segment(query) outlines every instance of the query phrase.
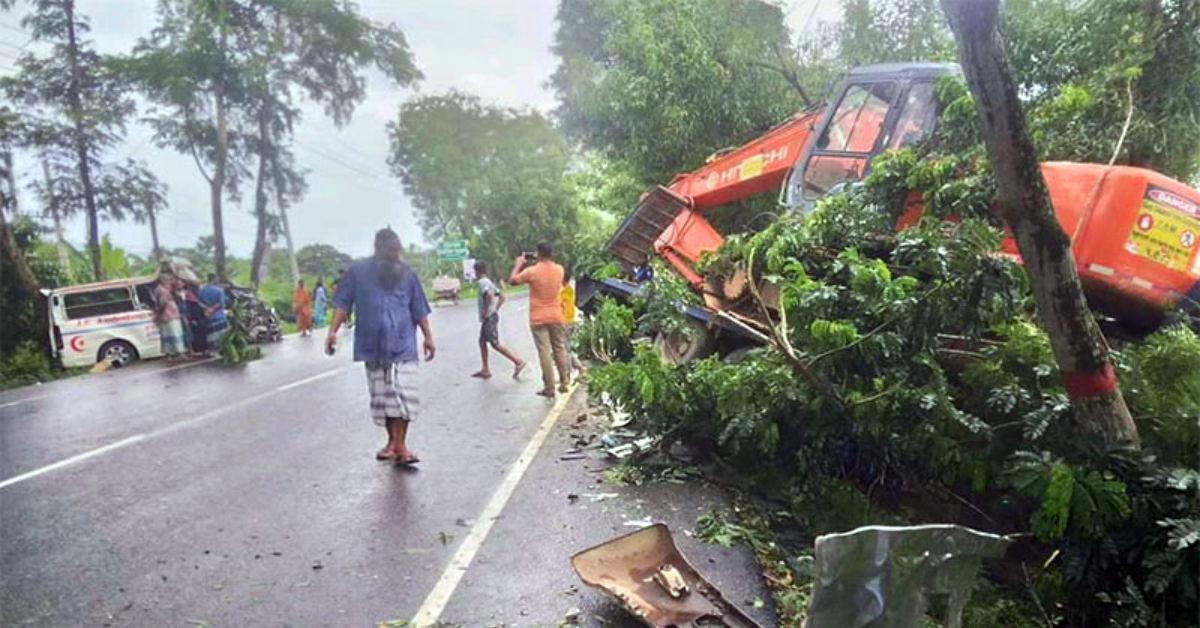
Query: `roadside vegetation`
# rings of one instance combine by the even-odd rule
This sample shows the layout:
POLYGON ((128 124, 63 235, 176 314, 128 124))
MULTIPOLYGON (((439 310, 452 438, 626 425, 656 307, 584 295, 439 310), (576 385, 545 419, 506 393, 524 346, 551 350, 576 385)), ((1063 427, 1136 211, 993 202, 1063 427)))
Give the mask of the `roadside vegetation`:
MULTIPOLYGON (((1118 380, 1141 436, 1139 449, 1110 445, 1080 432, 1035 308, 1025 270, 998 254, 1003 224, 992 210, 995 188, 965 85, 949 80, 939 85, 941 132, 916 149, 881 155, 862 185, 822 199, 811 213, 770 216, 728 238, 723 248, 700 265, 717 282, 739 270, 779 288, 779 315, 765 347, 676 366, 661 359, 651 337, 695 330, 677 307, 698 300, 670 270, 660 267, 640 298, 621 303, 601 298, 575 336, 576 349, 599 363, 589 374, 591 389, 633 416, 632 428, 662 437, 661 446, 621 472, 620 477, 654 478, 663 466, 695 467, 747 497, 733 513, 708 513, 697 522, 697 535, 710 542, 748 544, 758 555, 784 625, 800 626, 810 590, 812 541, 819 535, 870 524, 955 523, 1019 538, 1004 560, 989 567, 965 615, 969 626, 1180 626, 1196 618, 1200 546, 1200 475, 1194 470, 1200 443, 1200 338, 1185 318, 1147 336, 1110 338, 1118 380), (898 233, 893 230, 909 190, 921 194, 927 208, 920 222, 898 233), (672 457, 683 448, 687 462, 672 457)), ((1005 3, 1005 35, 1033 136, 1043 158, 1136 164, 1195 181, 1200 144, 1185 95, 1200 90, 1200 79, 1177 61, 1200 52, 1200 8, 1184 3, 1085 2, 1063 1, 1005 3), (1144 77, 1179 66, 1173 79, 1150 84, 1144 77), (1170 140, 1150 128, 1181 128, 1170 140)), ((590 54, 604 70, 574 84, 582 60, 565 59, 556 83, 581 140, 636 172, 659 176, 652 145, 621 162, 625 143, 611 125, 646 123, 608 115, 645 96, 678 123, 710 83, 693 64, 686 96, 665 89, 628 95, 616 87, 674 71, 644 64, 643 57, 677 46, 730 61, 722 41, 693 44, 672 41, 673 28, 639 28, 666 18, 646 1, 567 3, 574 11, 560 13, 560 36, 591 20, 590 54)), ((829 45, 808 49, 816 61, 798 73, 870 62, 953 58, 954 47, 937 2, 845 2, 847 23, 814 32, 829 45), (899 37, 897 32, 924 24, 922 37, 899 37)), ((703 150, 687 157, 670 145, 668 173, 697 166, 703 150)), ((597 250, 588 264, 597 277, 621 272, 597 250)), ((755 201, 711 212, 759 211, 755 201)), ((737 15, 755 3, 717 3, 737 15)), ((766 71, 763 82, 786 75, 766 71)))

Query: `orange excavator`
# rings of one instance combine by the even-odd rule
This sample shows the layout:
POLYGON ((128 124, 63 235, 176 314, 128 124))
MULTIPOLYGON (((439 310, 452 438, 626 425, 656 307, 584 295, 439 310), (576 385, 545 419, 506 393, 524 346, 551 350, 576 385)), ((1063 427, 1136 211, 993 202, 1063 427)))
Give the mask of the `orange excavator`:
MULTIPOLYGON (((815 110, 798 113, 749 143, 713 156, 704 166, 648 191, 606 245, 636 278, 654 254, 662 258, 704 296, 705 306, 685 308, 700 332, 659 340, 666 358, 684 362, 713 350, 720 336, 762 342, 763 322, 737 304, 746 298, 745 280, 714 287, 694 268, 701 255, 719 247, 724 238, 703 216, 707 210, 776 189, 783 208, 805 212, 822 196, 861 179, 869 170, 871 159, 885 151, 911 145, 931 134, 937 122, 936 82, 942 75, 962 73, 955 63, 904 63, 864 66, 850 71, 830 102, 815 110)), ((1049 161, 1041 166, 1056 215, 1070 239, 1081 279, 1092 306, 1128 327, 1147 329, 1156 327, 1182 304, 1200 302, 1200 192, 1159 173, 1141 168, 1049 161)), ((581 299, 595 292, 630 294, 639 290, 634 283, 611 278, 580 291, 581 299)), ((920 199, 912 197, 896 228, 913 223, 922 211, 920 199)), ((1005 237, 1002 252, 1019 260, 1014 241, 1005 237)))

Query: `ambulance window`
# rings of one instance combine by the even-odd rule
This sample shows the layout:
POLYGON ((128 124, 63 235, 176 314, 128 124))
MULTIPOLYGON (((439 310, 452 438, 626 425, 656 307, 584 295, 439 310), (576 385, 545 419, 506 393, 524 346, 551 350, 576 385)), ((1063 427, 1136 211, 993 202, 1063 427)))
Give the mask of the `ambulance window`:
POLYGON ((134 311, 135 307, 130 290, 124 287, 118 287, 80 293, 67 294, 63 296, 63 300, 67 318, 71 320, 134 311))

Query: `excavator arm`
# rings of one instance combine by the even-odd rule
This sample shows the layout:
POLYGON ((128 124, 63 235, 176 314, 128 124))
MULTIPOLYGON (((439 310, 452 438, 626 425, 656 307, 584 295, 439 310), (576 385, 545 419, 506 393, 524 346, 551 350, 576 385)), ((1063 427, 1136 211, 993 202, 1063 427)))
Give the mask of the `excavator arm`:
POLYGON ((645 194, 634 210, 609 240, 608 248, 619 259, 631 266, 640 266, 648 261, 649 252, 653 251, 665 259, 695 287, 702 288, 703 280, 691 266, 704 252, 715 250, 724 239, 702 215, 703 211, 771 190, 778 190, 809 139, 820 111, 799 113, 742 146, 714 154, 705 165, 691 172, 678 175, 666 186, 657 186, 645 194))

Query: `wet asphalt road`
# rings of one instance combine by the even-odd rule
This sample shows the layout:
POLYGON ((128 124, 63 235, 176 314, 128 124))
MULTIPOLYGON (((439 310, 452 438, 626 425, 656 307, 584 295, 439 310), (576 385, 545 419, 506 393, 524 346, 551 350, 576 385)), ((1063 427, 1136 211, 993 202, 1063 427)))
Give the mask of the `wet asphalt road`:
MULTIPOLYGON (((551 405, 533 394, 539 384, 536 364, 521 383, 512 381, 508 364, 494 355, 495 378, 485 382, 467 377, 479 366, 474 306, 438 307, 432 320, 440 352, 421 369, 422 415, 411 431, 410 444, 422 458, 419 471, 404 471, 372 459, 385 437, 369 418, 364 373, 351 359, 350 338, 344 334, 336 358, 322 355, 322 334, 269 346, 266 358, 232 370, 210 363, 170 369, 154 363, 0 394, 0 626, 309 627, 375 626, 384 621, 411 619, 439 578, 459 544, 545 417, 551 405)), ((570 552, 630 530, 626 516, 564 499, 565 492, 595 490, 601 466, 585 459, 560 470, 559 449, 583 426, 561 420, 442 615, 444 620, 467 625, 553 625, 567 607, 580 606, 611 623, 626 619, 620 611, 588 592, 554 595, 575 583, 566 560, 570 552)), ((766 596, 744 551, 702 547, 683 537, 684 551, 712 563, 715 577, 737 603, 766 596)), ((722 498, 696 488, 631 496, 620 509, 685 525, 722 498)), ((514 299, 504 311, 501 337, 529 360, 535 356, 524 321, 526 302, 514 299)), ((582 414, 585 393, 581 388, 564 416, 582 414)))

